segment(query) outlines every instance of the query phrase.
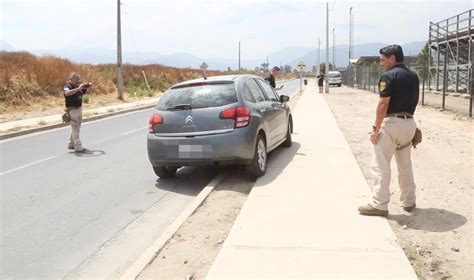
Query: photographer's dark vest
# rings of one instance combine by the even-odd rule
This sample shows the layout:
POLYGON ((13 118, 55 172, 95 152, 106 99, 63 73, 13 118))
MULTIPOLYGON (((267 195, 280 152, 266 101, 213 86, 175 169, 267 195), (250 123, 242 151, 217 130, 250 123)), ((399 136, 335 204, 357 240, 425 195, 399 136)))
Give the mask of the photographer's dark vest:
MULTIPOLYGON (((81 90, 83 91, 79 91, 75 94, 71 96, 68 96, 64 95, 65 97, 65 103, 66 107, 71 107, 78 108, 82 107, 82 97, 84 93, 85 90, 81 90)), ((64 90, 68 89, 70 90, 78 88, 78 86, 74 86, 71 82, 67 82, 64 87, 64 90)))

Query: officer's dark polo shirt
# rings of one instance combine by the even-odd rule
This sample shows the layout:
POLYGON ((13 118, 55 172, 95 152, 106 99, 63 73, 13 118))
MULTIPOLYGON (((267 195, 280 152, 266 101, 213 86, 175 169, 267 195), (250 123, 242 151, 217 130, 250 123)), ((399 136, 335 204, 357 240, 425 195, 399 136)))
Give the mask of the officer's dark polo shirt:
POLYGON ((387 114, 406 112, 414 114, 418 102, 419 94, 419 80, 417 74, 413 71, 409 69, 403 64, 397 64, 390 70, 384 73, 380 79, 379 86, 380 97, 391 97, 388 108, 387 114))
MULTIPOLYGON (((77 108, 82 107, 82 98, 83 94, 87 91, 84 89, 80 91, 71 96, 66 96, 65 94, 65 103, 66 107, 73 107, 77 108)), ((64 87, 64 90, 68 89, 69 90, 75 89, 79 86, 74 86, 72 83, 68 82, 67 82, 64 87)))
POLYGON ((269 82, 272 87, 272 88, 276 88, 276 84, 274 76, 271 74, 270 73, 269 77, 265 78, 265 80, 269 82))

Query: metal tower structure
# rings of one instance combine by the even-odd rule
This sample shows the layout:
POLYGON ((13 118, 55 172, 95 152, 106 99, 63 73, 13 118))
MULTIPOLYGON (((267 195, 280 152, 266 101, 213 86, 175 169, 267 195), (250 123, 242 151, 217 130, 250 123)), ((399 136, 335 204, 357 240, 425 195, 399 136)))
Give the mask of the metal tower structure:
POLYGON ((445 97, 448 92, 464 93, 470 95, 469 115, 472 116, 473 75, 474 49, 474 9, 472 9, 436 23, 430 22, 429 31, 429 72, 428 89, 443 92, 442 108, 445 109, 445 97))

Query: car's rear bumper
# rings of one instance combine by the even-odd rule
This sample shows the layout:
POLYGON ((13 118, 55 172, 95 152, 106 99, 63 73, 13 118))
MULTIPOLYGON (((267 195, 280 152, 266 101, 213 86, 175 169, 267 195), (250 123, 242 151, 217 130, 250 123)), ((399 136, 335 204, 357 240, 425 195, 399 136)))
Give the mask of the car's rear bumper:
POLYGON ((244 164, 249 163, 252 159, 254 154, 255 138, 254 133, 249 133, 249 127, 237 129, 227 133, 202 136, 198 136, 190 138, 186 137, 161 137, 149 132, 147 139, 147 143, 149 160, 153 166, 186 166, 197 165, 220 164, 224 165, 229 164, 244 164))

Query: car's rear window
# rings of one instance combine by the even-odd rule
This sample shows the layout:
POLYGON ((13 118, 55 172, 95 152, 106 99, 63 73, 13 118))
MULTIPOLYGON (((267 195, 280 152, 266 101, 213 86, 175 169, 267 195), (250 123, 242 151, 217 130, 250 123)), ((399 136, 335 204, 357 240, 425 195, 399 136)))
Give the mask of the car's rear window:
POLYGON ((157 106, 157 109, 162 110, 169 110, 180 105, 189 105, 193 109, 216 107, 222 106, 238 102, 234 83, 227 83, 225 84, 216 84, 196 85, 171 89, 161 98, 157 106))
POLYGON ((332 78, 340 78, 341 76, 341 74, 337 73, 329 73, 329 77, 332 78))

